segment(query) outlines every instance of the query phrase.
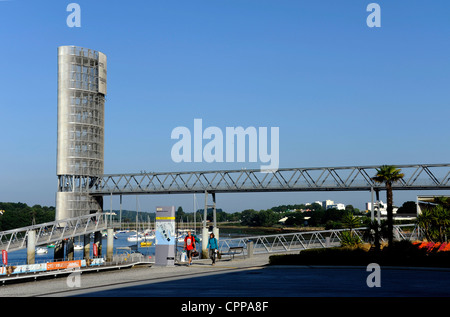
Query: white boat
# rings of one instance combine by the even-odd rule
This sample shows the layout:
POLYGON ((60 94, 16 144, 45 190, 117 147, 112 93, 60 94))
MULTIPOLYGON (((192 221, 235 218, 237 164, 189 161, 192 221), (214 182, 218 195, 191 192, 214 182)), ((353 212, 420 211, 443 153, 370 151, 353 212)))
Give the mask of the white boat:
POLYGON ((48 252, 47 248, 39 247, 36 249, 36 254, 47 254, 48 252))
POLYGON ((137 235, 134 235, 127 237, 127 241, 130 242, 135 242, 144 240, 144 237, 140 235, 139 236, 137 235))

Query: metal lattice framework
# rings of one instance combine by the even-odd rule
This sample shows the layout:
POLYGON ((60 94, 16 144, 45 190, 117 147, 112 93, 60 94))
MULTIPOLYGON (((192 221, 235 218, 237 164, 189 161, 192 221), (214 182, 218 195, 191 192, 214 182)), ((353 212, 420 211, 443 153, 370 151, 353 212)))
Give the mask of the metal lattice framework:
MULTIPOLYGON (((330 230, 303 232, 299 232, 283 234, 270 235, 225 239, 219 239, 219 250, 224 253, 231 247, 241 247, 246 248, 249 240, 254 241, 253 250, 254 254, 273 253, 295 251, 299 251, 314 248, 336 247, 341 245, 342 233, 350 229, 334 229, 330 230)), ((394 237, 399 240, 408 240, 412 241, 420 239, 422 233, 419 227, 415 225, 394 225, 394 237)), ((368 228, 358 228, 352 231, 364 242, 364 233, 368 228)))
MULTIPOLYGON (((374 189, 384 189, 384 185, 375 183, 371 178, 376 174, 376 170, 379 166, 348 167, 289 168, 280 169, 272 173, 264 173, 259 170, 234 170, 183 172, 116 174, 108 174, 98 178, 89 189, 90 195, 147 194, 200 193, 205 191, 218 193, 223 192, 254 192, 277 191, 364 191, 374 189)), ((415 165, 396 165, 405 175, 404 179, 392 186, 396 190, 450 190, 450 164, 417 164, 415 165)))
POLYGON ((61 219, 84 215, 94 212, 99 212, 102 208, 101 203, 87 193, 88 186, 99 175, 104 174, 104 120, 106 85, 106 67, 107 62, 106 55, 101 52, 76 46, 59 46, 58 51, 58 117, 57 162, 58 190, 56 196, 56 219, 61 219))
POLYGON ((0 249, 8 251, 13 251, 23 249, 27 247, 27 238, 30 231, 35 231, 35 245, 46 245, 66 239, 107 229, 109 218, 111 216, 106 213, 97 213, 88 215, 56 221, 0 232, 0 249))

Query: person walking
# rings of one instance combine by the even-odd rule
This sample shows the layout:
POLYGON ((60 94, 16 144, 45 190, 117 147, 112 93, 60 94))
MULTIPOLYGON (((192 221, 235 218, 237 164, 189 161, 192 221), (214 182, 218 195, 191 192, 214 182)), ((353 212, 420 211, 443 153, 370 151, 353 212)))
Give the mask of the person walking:
POLYGON ((216 253, 218 249, 218 245, 217 240, 214 235, 215 234, 211 233, 208 242, 209 255, 212 261, 212 262, 213 267, 215 265, 215 261, 216 253))
POLYGON ((190 231, 188 231, 188 235, 185 237, 184 242, 184 248, 186 251, 188 259, 188 266, 191 265, 192 259, 192 254, 196 249, 196 245, 194 236, 192 236, 190 231))

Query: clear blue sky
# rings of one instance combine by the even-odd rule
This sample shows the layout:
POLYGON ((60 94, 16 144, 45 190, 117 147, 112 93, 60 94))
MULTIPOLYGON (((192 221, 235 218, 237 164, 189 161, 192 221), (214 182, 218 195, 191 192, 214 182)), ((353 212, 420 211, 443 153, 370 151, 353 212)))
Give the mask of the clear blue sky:
MULTIPOLYGON (((258 168, 260 163, 174 163, 171 159, 171 131, 178 126, 193 128, 193 118, 202 118, 204 126, 280 127, 280 167, 341 166, 380 164, 448 163, 450 155, 448 122, 450 101, 450 2, 446 0, 421 1, 417 0, 374 1, 364 0, 279 0, 108 1, 13 0, 0 2, 0 116, 1 120, 0 201, 25 202, 29 204, 54 205, 56 185, 57 79, 57 46, 75 45, 103 51, 108 57, 108 89, 105 120, 105 173, 258 168), (68 28, 66 7, 71 1, 81 5, 81 28, 68 28), (375 1, 381 6, 381 28, 368 28, 366 6, 375 1)), ((219 206, 228 211, 240 211, 247 208, 262 209, 281 204, 330 199, 362 208, 370 198, 370 193, 293 193, 289 194, 218 195, 219 206)), ((140 209, 154 210, 155 205, 175 204, 189 210, 192 206, 192 195, 139 197, 140 209)), ((396 204, 415 199, 416 192, 396 194, 396 204)), ((126 199, 129 208, 136 207, 135 197, 126 199)), ((110 208, 108 198, 104 208, 110 208)))

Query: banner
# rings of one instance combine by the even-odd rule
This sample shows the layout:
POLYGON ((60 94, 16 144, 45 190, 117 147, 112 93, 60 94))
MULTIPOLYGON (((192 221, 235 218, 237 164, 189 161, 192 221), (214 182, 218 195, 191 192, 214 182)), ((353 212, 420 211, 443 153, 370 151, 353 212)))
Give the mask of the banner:
POLYGON ((2 260, 4 265, 7 265, 8 261, 8 254, 6 250, 2 250, 2 260))
MULTIPOLYGON (((73 261, 68 261, 54 262, 24 265, 0 267, 0 275, 20 274, 25 273, 38 272, 55 270, 66 269, 71 269, 85 267, 87 266, 86 260, 75 260, 73 261)), ((99 258, 95 259, 89 259, 89 266, 98 266, 104 263, 104 258, 99 258)))
POLYGON ((6 275, 15 274, 28 273, 33 272, 46 271, 46 263, 42 263, 40 264, 35 264, 23 265, 13 266, 1 267, 0 270, 0 275, 6 275))
POLYGON ((74 268, 78 268, 86 266, 86 261, 84 260, 73 260, 75 261, 70 261, 52 262, 46 263, 46 269, 49 270, 67 269, 74 268))

